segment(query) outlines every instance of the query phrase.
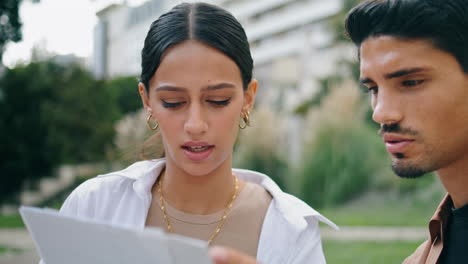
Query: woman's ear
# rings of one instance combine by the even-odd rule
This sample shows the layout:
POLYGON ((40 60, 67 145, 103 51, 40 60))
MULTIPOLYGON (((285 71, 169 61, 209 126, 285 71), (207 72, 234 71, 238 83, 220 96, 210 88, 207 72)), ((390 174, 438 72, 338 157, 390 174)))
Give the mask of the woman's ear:
POLYGON ((139 92, 142 102, 143 105, 145 109, 146 110, 150 112, 151 112, 151 108, 149 104, 149 96, 144 84, 141 82, 138 83, 138 88, 139 92))
POLYGON ((250 111, 254 107, 255 99, 257 91, 258 85, 258 81, 254 79, 251 79, 253 80, 249 83, 247 88, 245 92, 244 93, 244 104, 242 110, 244 112, 250 111))

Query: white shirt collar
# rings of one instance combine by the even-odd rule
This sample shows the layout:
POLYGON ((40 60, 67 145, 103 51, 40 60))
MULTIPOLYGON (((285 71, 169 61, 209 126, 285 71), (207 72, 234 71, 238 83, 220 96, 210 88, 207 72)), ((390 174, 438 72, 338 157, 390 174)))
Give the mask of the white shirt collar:
MULTIPOLYGON (((336 225, 318 212, 303 202, 290 202, 294 197, 282 191, 276 183, 264 174, 258 172, 242 169, 233 169, 233 171, 240 179, 258 184, 265 188, 272 196, 277 208, 288 221, 297 225, 297 219, 300 218, 305 219, 310 217, 314 217, 337 230, 340 229, 336 225)), ((165 158, 159 159, 137 162, 123 170, 111 174, 122 176, 134 180, 133 188, 137 195, 143 198, 148 198, 151 194, 151 189, 154 183, 157 179, 165 165, 165 158)), ((307 224, 305 221, 299 224, 305 228, 307 224)))

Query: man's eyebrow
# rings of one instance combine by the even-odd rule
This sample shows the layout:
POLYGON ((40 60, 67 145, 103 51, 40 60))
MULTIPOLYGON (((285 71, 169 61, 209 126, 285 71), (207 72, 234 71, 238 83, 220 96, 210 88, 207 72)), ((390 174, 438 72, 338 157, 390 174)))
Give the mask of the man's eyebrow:
MULTIPOLYGON (((402 77, 411 74, 430 70, 427 68, 415 67, 417 68, 411 68, 403 69, 390 73, 384 75, 385 79, 390 79, 402 77)), ((374 81, 370 78, 363 78, 359 81, 363 84, 374 83, 374 81)))
POLYGON ((426 68, 417 67, 415 68, 410 68, 399 70, 395 72, 387 74, 385 76, 386 79, 391 79, 400 77, 415 73, 423 72, 429 70, 426 68))
POLYGON ((217 90, 227 88, 235 88, 236 86, 234 84, 230 83, 218 83, 220 84, 210 85, 209 85, 202 89, 205 90, 209 91, 212 90, 217 90))

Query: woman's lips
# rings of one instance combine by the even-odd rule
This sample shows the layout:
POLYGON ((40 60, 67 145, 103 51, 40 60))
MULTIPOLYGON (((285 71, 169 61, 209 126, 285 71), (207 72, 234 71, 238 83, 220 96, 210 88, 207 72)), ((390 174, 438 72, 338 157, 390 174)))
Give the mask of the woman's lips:
POLYGON ((182 146, 182 150, 183 148, 185 154, 190 160, 199 162, 208 158, 212 152, 214 148, 214 145, 209 145, 205 143, 194 143, 190 142, 183 145, 182 146))

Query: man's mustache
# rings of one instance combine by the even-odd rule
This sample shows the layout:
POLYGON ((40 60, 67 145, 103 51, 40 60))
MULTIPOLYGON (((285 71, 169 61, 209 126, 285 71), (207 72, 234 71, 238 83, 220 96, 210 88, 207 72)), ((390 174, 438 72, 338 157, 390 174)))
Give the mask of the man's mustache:
POLYGON ((396 133, 404 135, 409 135, 414 136, 418 134, 417 132, 409 128, 402 128, 399 123, 395 123, 391 124, 382 124, 378 132, 380 136, 383 136, 384 133, 396 133))

